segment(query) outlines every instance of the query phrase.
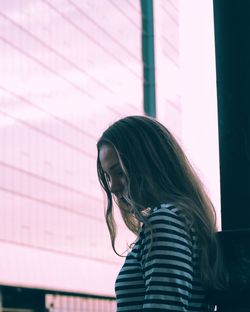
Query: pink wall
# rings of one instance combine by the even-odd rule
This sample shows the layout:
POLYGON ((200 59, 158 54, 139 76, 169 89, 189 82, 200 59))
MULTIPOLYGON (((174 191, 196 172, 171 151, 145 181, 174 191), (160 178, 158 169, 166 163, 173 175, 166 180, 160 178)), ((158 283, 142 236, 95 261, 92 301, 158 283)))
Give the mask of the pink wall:
MULTIPOLYGON (((140 1, 126 0, 36 0, 1 1, 0 8, 0 71, 0 140, 2 148, 0 154, 0 194, 1 198, 0 221, 0 284, 34 287, 101 295, 113 295, 114 280, 123 260, 113 254, 104 219, 104 198, 96 177, 96 140, 109 123, 126 115, 143 114, 140 1)), ((189 124, 200 118, 196 113, 199 99, 188 97, 187 89, 195 94, 198 76, 186 64, 197 66, 195 58, 188 58, 188 46, 195 46, 197 54, 201 53, 197 39, 189 34, 187 19, 207 13, 193 0, 190 12, 183 1, 154 0, 155 24, 156 87, 158 118, 184 143, 199 157, 193 160, 197 163, 203 159, 203 165, 199 163, 205 175, 209 173, 217 174, 216 165, 208 168, 205 162, 212 154, 216 162, 216 131, 211 139, 215 147, 207 157, 200 153, 189 124), (190 77, 197 78, 192 83, 190 77), (186 58, 186 63, 181 62, 186 58)), ((119 228, 118 251, 123 252, 132 239, 118 217, 119 228)), ((207 184, 211 186, 213 182, 212 174, 207 184)), ((213 72, 206 80, 214 79, 213 72)), ((212 192, 218 192, 217 183, 212 192)), ((215 122, 214 114, 209 120, 215 122)), ((196 20, 196 28, 201 21, 196 20)))
POLYGON ((156 0, 154 4, 155 26, 156 81, 157 111, 159 120, 163 123, 175 134, 202 180, 216 208, 218 219, 218 225, 220 229, 220 188, 219 165, 218 125, 217 116, 216 79, 213 16, 213 3, 209 0, 156 0))
POLYGON ((154 2, 154 10, 155 50, 156 84, 157 112, 158 119, 170 129, 181 142, 182 138, 182 113, 180 75, 180 53, 181 53, 179 45, 180 27, 181 22, 180 17, 179 0, 159 0, 154 2))
POLYGON ((221 225, 220 200, 219 148, 218 135, 217 100, 216 85, 215 49, 214 40, 213 2, 209 0, 204 1, 194 0, 187 1, 180 0, 180 18, 181 22, 180 27, 180 76, 182 112, 182 141, 186 152, 200 176, 215 207, 217 212, 217 219, 218 229, 221 225))
POLYGON ((0 164, 1 171, 0 186, 1 201, 0 220, 0 251, 1 255, 0 274, 0 283, 6 284, 55 289, 105 295, 113 295, 113 283, 122 259, 115 256, 111 250, 108 234, 103 215, 104 201, 96 176, 96 141, 107 124, 125 115, 142 113, 142 71, 140 46, 141 22, 139 1, 97 0, 85 1, 75 0, 37 1, 1 1, 0 8, 0 40, 1 62, 0 92, 1 96, 0 109, 0 139, 1 143, 0 164))

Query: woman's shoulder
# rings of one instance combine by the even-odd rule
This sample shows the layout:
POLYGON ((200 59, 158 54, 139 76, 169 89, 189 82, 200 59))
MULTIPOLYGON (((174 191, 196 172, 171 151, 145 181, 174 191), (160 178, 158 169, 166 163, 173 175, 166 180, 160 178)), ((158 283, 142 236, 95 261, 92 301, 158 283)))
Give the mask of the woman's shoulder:
POLYGON ((173 234, 182 236, 190 240, 193 235, 193 230, 187 222, 183 212, 182 208, 175 206, 177 205, 163 203, 151 209, 150 213, 147 220, 147 224, 143 228, 143 232, 147 235, 151 230, 154 232, 162 233, 165 235, 173 234))
POLYGON ((140 235, 139 245, 142 246, 147 245, 153 237, 152 243, 155 249, 157 246, 167 246, 171 245, 172 247, 177 248, 184 251, 190 253, 192 242, 192 238, 189 231, 188 227, 183 216, 182 209, 174 205, 168 204, 163 203, 151 209, 150 213, 147 220, 147 223, 143 225, 140 235))
POLYGON ((158 222, 164 221, 173 222, 184 226, 185 222, 183 215, 182 209, 173 204, 166 204, 164 203, 152 208, 148 217, 148 219, 149 223, 154 224, 158 222))

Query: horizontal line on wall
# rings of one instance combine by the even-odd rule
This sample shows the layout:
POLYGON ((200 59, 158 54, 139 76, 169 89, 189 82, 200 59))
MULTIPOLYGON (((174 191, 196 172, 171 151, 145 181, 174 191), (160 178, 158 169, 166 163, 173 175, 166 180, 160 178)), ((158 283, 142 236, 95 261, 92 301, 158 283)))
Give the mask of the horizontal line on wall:
POLYGON ((165 7, 161 5, 162 10, 165 12, 174 23, 175 24, 178 26, 179 26, 179 22, 174 18, 176 17, 173 17, 173 15, 169 13, 169 12, 165 7))
POLYGON ((39 246, 35 246, 31 244, 19 242, 11 240, 0 238, 0 242, 11 244, 19 246, 47 252, 64 255, 65 256, 75 257, 78 258, 85 259, 93 261, 105 263, 111 265, 115 265, 120 264, 117 262, 108 260, 101 258, 94 257, 82 255, 76 253, 64 251, 57 250, 52 248, 48 248, 39 246))
POLYGON ((43 41, 28 30, 26 29, 22 26, 11 19, 7 16, 0 12, 0 16, 7 20, 26 34, 34 40, 40 43, 40 44, 58 57, 62 59, 76 69, 85 75, 97 84, 107 91, 111 93, 114 93, 112 89, 108 88, 110 87, 106 85, 87 72, 87 71, 82 68, 77 64, 76 64, 62 54, 60 53, 45 42, 43 41))
POLYGON ((16 122, 21 124, 26 127, 43 135, 48 138, 73 150, 81 154, 81 155, 85 155, 91 158, 91 159, 96 158, 96 155, 91 154, 82 149, 75 146, 60 139, 59 139, 53 135, 49 134, 44 131, 29 124, 24 121, 9 114, 1 110, 0 109, 0 114, 1 114, 8 117, 9 118, 13 119, 16 122))
POLYGON ((115 3, 111 0, 109 0, 109 3, 118 11, 136 28, 141 31, 141 27, 138 26, 124 11, 115 3))
POLYGON ((167 0, 170 5, 175 9, 178 14, 179 12, 179 10, 174 4, 171 0, 167 0))
POLYGON ((36 179, 50 184, 55 186, 66 190, 77 194, 85 198, 87 197, 93 200, 98 201, 102 201, 97 198, 88 194, 85 193, 79 190, 60 183, 46 178, 44 177, 29 171, 27 171, 19 167, 17 167, 11 164, 0 160, 0 165, 2 166, 18 172, 20 173, 36 179))
POLYGON ((140 59, 129 50, 123 45, 115 38, 108 32, 103 28, 92 18, 86 13, 83 9, 76 5, 76 3, 71 0, 67 0, 76 10, 93 24, 102 32, 106 34, 111 40, 125 51, 126 51, 126 53, 132 57, 132 58, 141 63, 141 59, 140 59))
POLYGON ((55 75, 55 76, 74 88, 75 89, 80 92, 87 96, 93 100, 95 100, 95 97, 91 94, 89 93, 81 87, 76 84, 53 69, 51 68, 46 64, 39 60, 22 49, 11 42, 7 39, 1 36, 0 35, 0 40, 1 40, 5 43, 10 46, 14 49, 18 51, 18 52, 42 67, 51 73, 55 75))
POLYGON ((54 6, 49 2, 46 0, 40 0, 44 3, 52 10, 55 12, 69 24, 92 42, 104 51, 109 55, 112 56, 112 59, 115 60, 121 65, 125 68, 136 77, 140 79, 141 79, 140 75, 134 71, 129 67, 128 67, 126 63, 122 61, 117 56, 106 49, 106 47, 99 43, 96 39, 89 35, 89 34, 76 24, 70 19, 62 13, 54 6))
POLYGON ((172 49, 174 51, 179 55, 179 51, 169 39, 163 35, 162 38, 163 40, 167 42, 167 43, 172 49))
POLYGON ((130 6, 131 7, 140 15, 141 18, 141 10, 139 9, 134 5, 134 0, 132 0, 133 2, 132 2, 129 0, 127 0, 127 2, 130 6))
POLYGON ((105 219, 94 216, 89 215, 61 205, 55 204, 51 202, 38 198, 36 198, 24 193, 18 192, 12 189, 10 189, 0 186, 0 190, 22 198, 24 198, 35 202, 61 210, 77 215, 82 217, 87 218, 100 222, 104 223, 104 220, 105 219))
MULTIPOLYGON (((53 114, 52 113, 45 110, 39 106, 35 104, 23 96, 19 95, 12 91, 1 85, 0 84, 0 89, 1 89, 10 95, 14 97, 15 97, 21 101, 26 103, 26 104, 35 108, 43 113, 47 114, 50 117, 72 129, 79 132, 87 137, 96 141, 98 138, 89 133, 77 126, 65 120, 60 117, 53 114)), ((104 106, 108 108, 110 108, 105 105, 104 106)))

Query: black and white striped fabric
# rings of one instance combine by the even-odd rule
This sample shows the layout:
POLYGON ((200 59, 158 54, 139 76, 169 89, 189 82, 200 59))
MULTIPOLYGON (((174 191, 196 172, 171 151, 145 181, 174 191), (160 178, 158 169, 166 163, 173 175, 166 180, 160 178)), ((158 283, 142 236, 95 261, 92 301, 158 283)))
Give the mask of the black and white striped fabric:
POLYGON ((188 233, 180 213, 180 209, 170 205, 164 204, 152 209, 148 220, 152 226, 153 236, 153 242, 150 244, 150 230, 146 230, 143 226, 138 239, 132 250, 127 256, 124 264, 117 278, 115 287, 117 306, 117 312, 130 311, 143 311, 148 312, 171 311, 182 312, 186 311, 191 312, 203 312, 208 311, 208 307, 205 297, 205 293, 198 280, 199 269, 198 260, 197 240, 194 232, 188 233))

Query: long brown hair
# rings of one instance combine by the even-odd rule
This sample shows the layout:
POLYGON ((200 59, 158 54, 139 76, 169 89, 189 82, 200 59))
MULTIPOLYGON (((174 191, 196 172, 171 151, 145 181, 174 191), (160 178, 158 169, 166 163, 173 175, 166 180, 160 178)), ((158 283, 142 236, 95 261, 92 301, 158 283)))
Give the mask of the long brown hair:
POLYGON ((106 220, 110 235, 113 249, 117 253, 115 248, 116 228, 113 213, 112 195, 99 160, 99 152, 102 145, 107 144, 111 145, 116 151, 124 171, 127 182, 127 190, 126 199, 133 209, 133 214, 129 213, 125 211, 121 211, 122 217, 125 223, 130 230, 137 235, 143 223, 147 225, 147 219, 145 215, 145 208, 157 206, 162 203, 170 203, 181 209, 186 220, 188 227, 195 229, 198 237, 200 256, 201 279, 206 287, 212 287, 219 288, 223 269, 219 247, 215 236, 216 228, 216 216, 214 206, 205 191, 201 181, 195 172, 182 149, 175 138, 166 127, 153 118, 144 116, 129 116, 119 120, 110 126, 102 135, 97 144, 98 153, 97 164, 98 177, 101 185, 106 193, 107 199, 106 220))

